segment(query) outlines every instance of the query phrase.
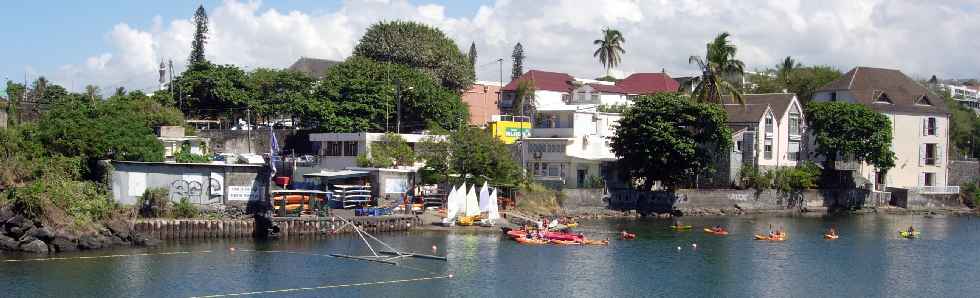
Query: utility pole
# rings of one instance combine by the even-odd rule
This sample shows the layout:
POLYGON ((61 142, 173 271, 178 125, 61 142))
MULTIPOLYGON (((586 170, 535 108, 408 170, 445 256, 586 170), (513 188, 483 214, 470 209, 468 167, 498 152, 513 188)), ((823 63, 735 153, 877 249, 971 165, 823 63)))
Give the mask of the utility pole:
POLYGON ((173 64, 172 59, 168 59, 169 75, 169 88, 171 93, 171 97, 175 99, 175 89, 173 85, 173 64))
POLYGON ((396 103, 396 133, 399 134, 401 133, 400 129, 401 117, 401 84, 400 79, 395 79, 395 87, 396 97, 395 95, 396 103))

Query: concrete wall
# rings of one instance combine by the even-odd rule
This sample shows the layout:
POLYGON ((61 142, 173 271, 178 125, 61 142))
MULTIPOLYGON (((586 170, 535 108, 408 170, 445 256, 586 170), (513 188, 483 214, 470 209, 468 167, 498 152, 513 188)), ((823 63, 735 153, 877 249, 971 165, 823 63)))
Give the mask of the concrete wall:
POLYGON ((127 162, 113 162, 112 182, 111 186, 114 200, 122 204, 134 204, 147 188, 163 188, 169 190, 170 199, 175 202, 186 197, 194 204, 227 204, 244 205, 247 201, 260 199, 265 195, 268 184, 266 169, 261 166, 235 165, 186 164, 127 162))
POLYGON ((636 210, 642 213, 668 213, 675 210, 714 209, 729 209, 736 208, 744 210, 792 210, 804 207, 811 208, 824 207, 833 209, 838 208, 858 207, 873 205, 868 199, 869 192, 861 190, 808 190, 796 195, 781 194, 773 190, 758 191, 751 189, 744 190, 726 189, 709 190, 701 189, 682 189, 673 193, 665 192, 644 192, 624 190, 611 191, 609 201, 609 208, 619 210, 636 210))
POLYGON ((909 209, 934 209, 957 208, 966 208, 958 194, 921 194, 913 192, 909 192, 906 200, 897 202, 897 206, 909 209))
POLYGON ((976 161, 961 161, 957 160, 955 161, 950 161, 948 168, 949 172, 948 185, 957 186, 977 181, 980 176, 980 162, 976 161))
POLYGON ((605 209, 607 203, 603 200, 604 192, 602 189, 562 189, 562 198, 559 203, 564 212, 573 214, 578 213, 593 213, 597 209, 605 209))
MULTIPOLYGON (((220 153, 234 153, 238 154, 247 153, 255 153, 260 154, 267 153, 271 150, 269 145, 270 137, 268 129, 259 129, 251 131, 251 144, 249 144, 249 131, 237 130, 201 130, 197 132, 197 136, 211 139, 209 152, 220 153)), ((296 154, 306 154, 314 152, 312 144, 309 141, 308 132, 304 131, 290 130, 275 130, 276 138, 283 153, 291 153, 295 150, 296 154)))

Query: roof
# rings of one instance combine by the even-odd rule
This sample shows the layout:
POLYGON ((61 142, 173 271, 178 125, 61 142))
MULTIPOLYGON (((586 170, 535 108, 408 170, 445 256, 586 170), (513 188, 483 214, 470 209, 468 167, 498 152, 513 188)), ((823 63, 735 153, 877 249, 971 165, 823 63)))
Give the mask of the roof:
POLYGON ((752 104, 747 102, 745 105, 737 104, 722 104, 728 116, 728 123, 758 123, 769 107, 769 104, 752 104))
POLYGON ((300 72, 314 78, 323 78, 331 67, 341 63, 342 62, 332 60, 313 58, 301 57, 288 68, 288 70, 300 72))
POLYGON ((767 104, 772 108, 774 115, 781 115, 785 114, 795 96, 793 93, 768 93, 766 94, 743 94, 742 97, 746 104, 758 104, 763 105, 767 104))
POLYGON ((317 177, 333 179, 342 179, 360 177, 368 176, 371 173, 364 171, 343 170, 337 171, 333 171, 321 170, 320 172, 314 173, 309 173, 302 175, 305 177, 317 177))
POLYGON ((626 94, 629 92, 627 92, 618 86, 616 85, 610 85, 594 83, 590 83, 586 85, 588 85, 594 89, 594 90, 605 93, 613 93, 626 94))
POLYGON ((535 90, 540 91, 544 90, 548 91, 569 92, 573 87, 568 83, 575 80, 573 77, 564 73, 551 72, 536 70, 530 70, 511 82, 504 86, 501 90, 508 91, 515 91, 519 83, 525 81, 532 80, 534 83, 535 90))
POLYGON ((891 69, 864 67, 859 66, 851 70, 838 79, 818 89, 816 92, 848 91, 856 101, 880 112, 899 112, 912 113, 943 114, 947 113, 943 98, 931 92, 925 87, 907 76, 899 70, 891 69), (887 95, 892 104, 874 103, 881 93, 887 95), (927 96, 932 105, 919 105, 915 103, 923 96, 927 96))
POLYGON ((627 94, 650 94, 660 92, 677 92, 680 86, 680 83, 664 73, 634 73, 626 78, 617 82, 616 85, 627 94))

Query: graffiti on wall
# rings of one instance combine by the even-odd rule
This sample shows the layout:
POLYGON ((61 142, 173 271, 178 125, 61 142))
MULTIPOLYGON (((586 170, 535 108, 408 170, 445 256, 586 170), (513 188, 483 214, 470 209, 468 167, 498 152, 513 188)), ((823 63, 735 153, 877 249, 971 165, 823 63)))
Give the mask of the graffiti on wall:
POLYGON ((207 191, 205 191, 205 185, 197 181, 180 179, 172 182, 170 186, 170 200, 173 202, 178 202, 184 198, 194 204, 206 205, 209 204, 222 203, 222 193, 223 189, 220 181, 214 178, 210 178, 207 187, 207 191))

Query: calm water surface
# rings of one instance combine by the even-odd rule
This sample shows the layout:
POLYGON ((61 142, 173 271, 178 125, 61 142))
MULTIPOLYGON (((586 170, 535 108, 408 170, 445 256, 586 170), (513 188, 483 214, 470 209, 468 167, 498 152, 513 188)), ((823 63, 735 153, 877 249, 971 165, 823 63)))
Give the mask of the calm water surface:
POLYGON ((784 217, 690 218, 683 221, 697 227, 717 224, 727 226, 733 233, 726 237, 709 236, 700 231, 674 232, 667 229, 668 220, 600 221, 583 223, 581 230, 595 238, 615 237, 612 233, 623 228, 639 233, 636 241, 614 241, 607 247, 522 246, 493 234, 421 232, 383 234, 379 237, 395 246, 429 254, 435 244, 439 253, 448 255, 450 262, 410 260, 395 266, 321 256, 329 253, 366 254, 360 241, 349 236, 311 240, 298 239, 259 243, 251 241, 220 241, 167 244, 156 248, 60 254, 56 257, 99 256, 117 254, 192 252, 185 254, 134 256, 111 258, 21 261, 38 256, 0 253, 0 297, 186 297, 280 290, 289 291, 258 293, 252 297, 456 297, 460 296, 535 297, 732 297, 926 297, 980 297, 980 221, 974 217, 856 216, 852 217, 784 217), (791 238, 782 243, 753 241, 752 234, 767 231, 769 224, 784 227, 791 238), (899 240, 896 231, 911 224, 923 232, 922 240, 899 240), (450 275, 454 278, 342 287, 335 286, 370 282, 409 280, 450 275), (830 225, 836 225, 843 237, 837 241, 824 241, 821 233, 830 225))

